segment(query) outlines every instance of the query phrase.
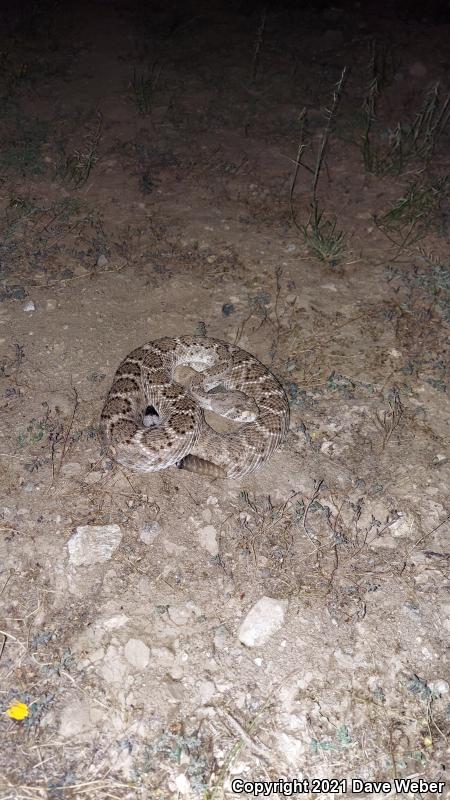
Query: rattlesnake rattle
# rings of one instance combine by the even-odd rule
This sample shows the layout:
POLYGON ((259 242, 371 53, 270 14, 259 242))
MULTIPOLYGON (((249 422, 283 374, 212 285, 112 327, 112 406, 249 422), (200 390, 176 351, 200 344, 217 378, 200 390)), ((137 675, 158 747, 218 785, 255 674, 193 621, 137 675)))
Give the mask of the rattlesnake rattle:
POLYGON ((221 340, 200 336, 161 337, 132 351, 118 367, 101 414, 101 428, 114 459, 132 471, 152 472, 174 466, 213 477, 240 478, 261 467, 285 440, 289 426, 289 404, 281 384, 261 362, 248 352, 221 340), (207 409, 242 424, 230 433, 219 433, 208 425, 202 409, 207 409), (178 366, 188 366, 196 371, 187 386, 177 383, 173 377, 178 366))

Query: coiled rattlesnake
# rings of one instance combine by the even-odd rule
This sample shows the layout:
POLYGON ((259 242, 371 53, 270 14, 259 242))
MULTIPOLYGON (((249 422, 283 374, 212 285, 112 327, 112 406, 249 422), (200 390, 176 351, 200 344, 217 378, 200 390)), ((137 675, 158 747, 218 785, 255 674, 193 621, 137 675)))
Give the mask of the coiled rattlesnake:
POLYGON ((145 344, 130 353, 119 366, 101 414, 103 432, 116 460, 130 470, 147 472, 161 470, 173 465, 202 474, 232 478, 239 478, 259 468, 284 441, 289 427, 289 404, 282 386, 266 367, 248 352, 220 340, 197 336, 164 337, 145 344), (222 416, 243 424, 229 433, 219 433, 209 426, 204 418, 203 409, 209 409, 222 416), (175 381, 174 374, 177 366, 187 366, 196 371, 186 387, 175 381))

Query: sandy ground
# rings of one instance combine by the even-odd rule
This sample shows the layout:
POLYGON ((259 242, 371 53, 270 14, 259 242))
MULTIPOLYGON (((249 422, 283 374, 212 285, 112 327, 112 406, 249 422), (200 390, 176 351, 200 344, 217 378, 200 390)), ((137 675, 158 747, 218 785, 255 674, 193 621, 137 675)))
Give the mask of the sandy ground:
POLYGON ((364 5, 295 9, 295 4, 209 3, 132 5, 101 2, 71 8, 53 3, 5 6, 1 28, 0 295, 1 496, 0 501, 0 798, 224 798, 254 796, 231 781, 305 780, 299 798, 391 796, 444 799, 449 786, 395 787, 398 777, 444 782, 450 703, 445 647, 449 634, 448 419, 449 192, 427 213, 388 230, 376 224, 414 182, 435 186, 448 170, 449 133, 445 129, 426 163, 419 153, 397 173, 374 174, 364 167, 361 145, 372 39, 377 39, 387 85, 380 88, 376 141, 388 149, 396 124, 412 122, 431 86, 448 78, 448 25, 435 6, 406 15, 399 4, 389 13, 364 5), (99 437, 99 411, 117 365, 131 349, 150 339, 182 333, 214 336, 238 344, 258 356, 281 380, 291 401, 291 429, 285 445, 261 470, 239 481, 215 481, 172 469, 140 477, 113 464, 99 437), (319 176, 317 195, 321 210, 345 232, 345 250, 336 258, 316 259, 302 233, 312 202, 312 175, 334 89, 345 65, 350 68, 319 176), (260 643, 244 643, 242 629, 271 622, 246 616, 266 596, 278 615, 260 643), (294 181, 302 108, 308 111, 304 164, 294 181), (351 778, 389 782, 382 795, 367 785, 358 794, 351 778))

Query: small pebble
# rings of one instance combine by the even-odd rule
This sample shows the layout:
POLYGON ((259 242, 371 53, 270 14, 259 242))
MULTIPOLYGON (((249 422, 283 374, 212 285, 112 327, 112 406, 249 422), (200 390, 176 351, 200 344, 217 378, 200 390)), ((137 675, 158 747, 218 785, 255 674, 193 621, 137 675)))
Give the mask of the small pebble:
POLYGON ((450 688, 448 682, 442 679, 436 679, 438 680, 428 682, 428 686, 432 693, 437 697, 448 693, 450 688))
POLYGON ((222 307, 222 313, 226 318, 235 312, 235 306, 231 303, 225 303, 222 307))
POLYGON ((182 773, 177 776, 175 780, 176 788, 180 794, 186 796, 190 794, 191 790, 190 782, 184 773, 182 773))
POLYGON ((108 264, 108 260, 106 256, 103 254, 102 254, 98 256, 97 260, 96 265, 101 268, 106 266, 108 264))
POLYGON ((31 301, 27 301, 23 308, 24 312, 34 312, 36 309, 34 302, 30 300, 31 301))

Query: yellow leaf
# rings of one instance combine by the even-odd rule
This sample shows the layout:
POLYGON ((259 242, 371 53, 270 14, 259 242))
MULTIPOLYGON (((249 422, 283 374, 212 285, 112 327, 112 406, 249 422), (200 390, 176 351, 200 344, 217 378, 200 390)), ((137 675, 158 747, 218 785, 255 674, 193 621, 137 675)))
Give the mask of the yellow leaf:
POLYGON ((11 719, 22 720, 29 716, 29 708, 27 704, 15 700, 5 712, 11 719))

